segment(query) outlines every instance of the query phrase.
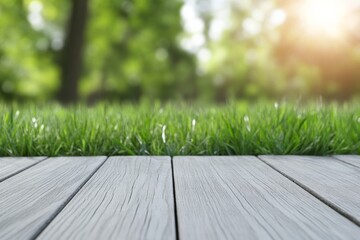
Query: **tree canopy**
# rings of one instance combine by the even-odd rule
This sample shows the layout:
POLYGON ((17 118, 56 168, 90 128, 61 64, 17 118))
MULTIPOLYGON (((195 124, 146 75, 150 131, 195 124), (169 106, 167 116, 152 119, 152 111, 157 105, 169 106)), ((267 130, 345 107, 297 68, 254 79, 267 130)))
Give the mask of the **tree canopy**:
POLYGON ((47 0, 1 0, 0 6, 0 100, 22 100, 31 99, 39 101, 54 99, 62 95, 72 101, 80 100, 90 102, 101 100, 121 101, 162 100, 182 99, 187 100, 201 99, 209 101, 225 101, 230 98, 256 99, 261 98, 277 98, 285 96, 322 96, 327 99, 348 99, 358 95, 360 91, 360 37, 358 31, 360 24, 360 2, 356 0, 313 0, 249 0, 245 1, 227 0, 156 0, 152 1, 142 0, 69 0, 65 1, 47 0), (83 27, 83 35, 78 27, 71 36, 71 25, 83 27), (73 7, 81 2, 87 5, 73 7))

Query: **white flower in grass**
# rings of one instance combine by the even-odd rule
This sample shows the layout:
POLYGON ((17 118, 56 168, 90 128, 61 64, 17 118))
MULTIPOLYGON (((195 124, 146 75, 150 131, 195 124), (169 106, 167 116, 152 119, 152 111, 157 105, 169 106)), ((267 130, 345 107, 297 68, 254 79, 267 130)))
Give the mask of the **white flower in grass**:
POLYGON ((163 125, 162 130, 162 139, 165 144, 166 142, 166 134, 165 133, 166 129, 166 125, 163 125))
POLYGON ((246 114, 244 117, 244 121, 247 123, 249 123, 249 118, 246 114))
POLYGON ((249 133, 250 132, 251 132, 250 120, 248 116, 246 114, 244 117, 244 122, 245 120, 246 127, 249 133))
POLYGON ((40 132, 42 132, 43 131, 45 126, 43 125, 45 124, 41 124, 40 128, 40 132))
POLYGON ((34 128, 37 128, 38 126, 37 120, 34 116, 32 119, 32 121, 34 128))
POLYGON ((194 118, 192 121, 192 131, 196 130, 195 129, 196 124, 196 120, 194 118))
POLYGON ((278 109, 279 107, 279 106, 278 102, 275 102, 274 105, 275 109, 278 109))
POLYGON ((16 120, 19 116, 20 114, 20 111, 18 109, 15 114, 15 118, 16 120))
POLYGON ((114 130, 117 130, 118 129, 118 125, 117 123, 114 127, 114 130))

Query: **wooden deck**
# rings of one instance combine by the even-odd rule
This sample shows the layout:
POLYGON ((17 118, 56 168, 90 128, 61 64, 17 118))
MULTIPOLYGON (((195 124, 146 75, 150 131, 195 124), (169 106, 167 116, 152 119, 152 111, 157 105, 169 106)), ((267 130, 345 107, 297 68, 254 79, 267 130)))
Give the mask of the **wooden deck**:
POLYGON ((296 156, 188 157, 105 157, 12 158, 0 158, 0 239, 87 239, 195 239, 300 239, 360 239, 360 156, 310 157, 296 156))

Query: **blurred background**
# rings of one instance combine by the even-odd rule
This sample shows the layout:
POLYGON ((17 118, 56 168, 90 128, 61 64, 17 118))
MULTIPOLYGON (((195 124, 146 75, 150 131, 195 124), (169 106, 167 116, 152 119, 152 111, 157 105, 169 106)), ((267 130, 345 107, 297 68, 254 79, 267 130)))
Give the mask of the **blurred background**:
POLYGON ((360 0, 128 0, 0 0, 0 99, 4 101, 36 101, 41 102, 56 99, 64 103, 81 102, 91 103, 103 100, 107 101, 132 102, 151 100, 167 101, 172 100, 215 102, 224 102, 230 99, 245 99, 250 101, 259 99, 300 98, 308 99, 321 96, 325 100, 348 101, 360 95, 360 0))

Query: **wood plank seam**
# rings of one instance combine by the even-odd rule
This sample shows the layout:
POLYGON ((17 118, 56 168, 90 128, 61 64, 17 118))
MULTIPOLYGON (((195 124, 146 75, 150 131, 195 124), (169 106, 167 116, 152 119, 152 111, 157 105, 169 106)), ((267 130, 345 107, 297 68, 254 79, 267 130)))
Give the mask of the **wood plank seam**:
POLYGON ((173 160, 174 162, 173 156, 171 156, 171 168, 173 191, 174 207, 174 211, 175 229, 175 239, 178 240, 180 239, 179 235, 178 220, 177 208, 176 199, 176 195, 175 180, 174 169, 174 165, 173 160))
MULTIPOLYGON (((360 228, 289 179, 285 177, 277 171, 253 156, 183 156, 174 158, 174 169, 177 199, 180 239, 237 239, 241 238, 248 239, 296 239, 300 240, 307 239, 359 239, 355 236, 360 236, 360 228)), ((290 176, 294 176, 292 171, 290 176)))
POLYGON ((34 234, 33 236, 29 237, 29 240, 35 240, 57 216, 66 206, 66 205, 70 203, 71 201, 75 196, 83 187, 93 176, 105 163, 109 158, 108 155, 105 160, 98 166, 72 194, 66 200, 63 204, 59 206, 59 207, 49 218, 44 224, 44 225, 39 228, 34 234))
POLYGON ((82 188, 58 215, 37 238, 38 239, 127 239, 175 239, 175 226, 171 166, 171 158, 159 156, 115 156, 109 158, 106 162, 82 188))
POLYGON ((336 156, 331 156, 331 158, 341 162, 342 163, 347 164, 345 165, 349 165, 353 167, 360 168, 360 167, 351 163, 347 162, 342 159, 341 159, 336 156))
POLYGON ((359 221, 353 216, 349 214, 334 204, 330 202, 325 198, 320 195, 316 192, 306 186, 299 181, 278 169, 262 159, 261 156, 257 156, 257 158, 276 171, 297 185, 302 188, 310 194, 329 207, 359 227, 360 227, 360 221, 359 221))
POLYGON ((44 161, 49 159, 49 157, 45 157, 45 158, 39 161, 35 162, 32 164, 28 166, 13 173, 3 178, 0 178, 0 183, 20 173, 40 163, 44 161))

